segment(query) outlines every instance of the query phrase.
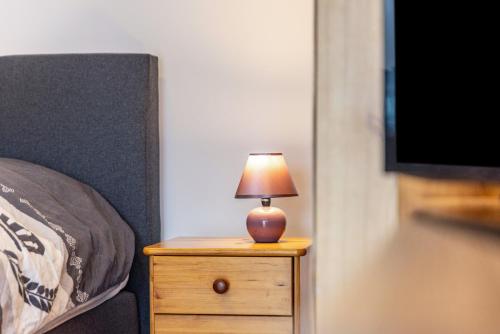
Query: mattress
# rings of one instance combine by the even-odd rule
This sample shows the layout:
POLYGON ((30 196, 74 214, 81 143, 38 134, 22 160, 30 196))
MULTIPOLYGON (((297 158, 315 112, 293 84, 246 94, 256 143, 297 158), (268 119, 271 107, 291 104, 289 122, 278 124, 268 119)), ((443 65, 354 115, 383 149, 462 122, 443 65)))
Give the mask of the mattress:
POLYGON ((128 278, 117 285, 110 288, 99 295, 86 302, 71 309, 39 329, 36 333, 39 334, 45 333, 54 328, 90 310, 94 309, 108 300, 112 298, 118 294, 126 285, 128 278))
POLYGON ((127 291, 122 291, 114 297, 94 308, 80 315, 65 322, 61 325, 46 333, 49 334, 108 334, 112 333, 129 334, 138 334, 138 324, 137 307, 135 295, 127 291))

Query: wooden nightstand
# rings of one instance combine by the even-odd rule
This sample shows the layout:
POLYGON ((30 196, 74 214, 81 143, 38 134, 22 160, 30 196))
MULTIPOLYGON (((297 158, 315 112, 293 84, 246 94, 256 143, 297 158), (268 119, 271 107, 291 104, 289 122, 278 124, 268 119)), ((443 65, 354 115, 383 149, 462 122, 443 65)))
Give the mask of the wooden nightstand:
POLYGON ((268 244, 257 244, 247 238, 176 238, 143 248, 144 253, 150 257, 150 287, 151 333, 196 333, 299 334, 300 294, 300 257, 305 255, 312 242, 307 238, 286 238, 278 243, 268 244))

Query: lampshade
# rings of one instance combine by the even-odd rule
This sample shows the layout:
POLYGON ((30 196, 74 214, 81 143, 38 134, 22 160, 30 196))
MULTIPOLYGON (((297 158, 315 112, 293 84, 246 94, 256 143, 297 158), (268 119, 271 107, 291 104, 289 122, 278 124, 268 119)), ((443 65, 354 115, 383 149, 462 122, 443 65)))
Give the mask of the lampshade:
POLYGON ((284 157, 281 153, 251 153, 249 156, 238 187, 235 196, 237 198, 263 198, 284 197, 297 196, 298 194, 288 170, 284 157))

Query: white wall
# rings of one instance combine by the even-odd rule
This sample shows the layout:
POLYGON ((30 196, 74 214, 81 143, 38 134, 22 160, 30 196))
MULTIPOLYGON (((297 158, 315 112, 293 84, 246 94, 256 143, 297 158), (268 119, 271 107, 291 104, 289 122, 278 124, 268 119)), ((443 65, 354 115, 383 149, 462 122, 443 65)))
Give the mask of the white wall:
MULTIPOLYGON (((233 196, 248 153, 256 151, 280 151, 284 153, 300 194, 298 198, 278 199, 273 202, 284 209, 289 216, 288 235, 312 235, 313 68, 313 0, 107 0, 29 0, 0 0, 0 54, 91 52, 142 52, 156 54, 160 59, 160 91, 163 237, 186 235, 213 236, 237 236, 246 234, 244 221, 247 211, 259 204, 254 200, 235 200, 233 196)), ((304 306, 308 311, 303 314, 306 326, 310 326, 312 298, 310 279, 306 276, 304 306)), ((303 333, 312 333, 306 327, 303 333)), ((305 275, 309 272, 306 262, 305 275)))

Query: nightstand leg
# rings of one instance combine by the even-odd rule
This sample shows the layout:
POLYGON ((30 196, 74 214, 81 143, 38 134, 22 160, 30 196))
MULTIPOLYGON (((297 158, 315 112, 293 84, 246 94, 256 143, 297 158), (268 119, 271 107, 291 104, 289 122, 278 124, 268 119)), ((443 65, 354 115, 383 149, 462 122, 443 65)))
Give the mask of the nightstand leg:
POLYGON ((294 281, 293 279, 294 285, 294 308, 293 312, 294 316, 294 334, 300 334, 300 257, 293 257, 293 267, 294 281))
POLYGON ((150 334, 154 334, 155 332, 155 321, 154 316, 155 318, 154 311, 154 294, 153 275, 154 269, 153 265, 154 261, 154 256, 150 256, 149 259, 149 278, 150 298, 150 334))

